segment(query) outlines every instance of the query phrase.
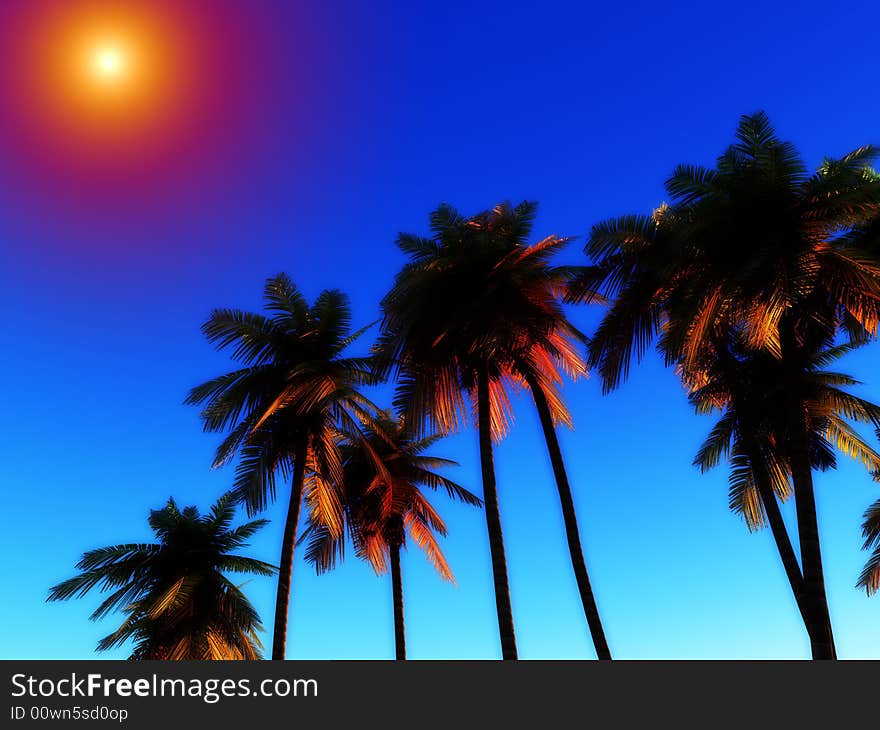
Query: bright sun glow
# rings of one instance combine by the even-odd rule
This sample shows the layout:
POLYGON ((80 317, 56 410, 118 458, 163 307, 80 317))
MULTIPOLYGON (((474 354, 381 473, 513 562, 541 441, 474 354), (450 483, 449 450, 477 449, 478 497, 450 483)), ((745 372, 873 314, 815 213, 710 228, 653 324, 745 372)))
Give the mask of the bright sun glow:
POLYGON ((166 163, 176 165, 191 148, 194 154, 205 148, 207 119, 216 119, 215 108, 225 107, 239 76, 227 66, 228 37, 238 40, 240 32, 214 11, 214 0, 183 2, 179 0, 0 0, 0 81, 0 118, 14 113, 12 121, 30 141, 21 148, 32 148, 47 176, 68 163, 111 178, 136 162, 152 169, 166 163), (6 13, 7 4, 16 8, 6 13))
POLYGON ((119 79, 125 73, 127 65, 125 53, 119 47, 107 45, 98 48, 93 52, 91 66, 98 78, 105 80, 119 79))
POLYGON ((169 130, 186 102, 182 89, 192 88, 195 69, 183 33, 184 24, 175 20, 170 0, 47 0, 43 10, 27 17, 32 27, 20 31, 22 66, 29 69, 29 78, 20 85, 30 99, 37 121, 77 146, 86 140, 100 143, 102 150, 118 142, 130 150, 132 142, 169 130))

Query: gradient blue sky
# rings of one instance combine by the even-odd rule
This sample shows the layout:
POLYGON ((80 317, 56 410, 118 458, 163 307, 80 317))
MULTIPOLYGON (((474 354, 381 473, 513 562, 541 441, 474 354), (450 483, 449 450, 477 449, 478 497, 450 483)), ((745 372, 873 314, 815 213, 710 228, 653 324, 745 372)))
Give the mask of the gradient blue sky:
MULTIPOLYGON (((265 0, 248 4, 265 68, 251 83, 264 86, 271 102, 250 111, 250 135, 213 155, 229 161, 222 175, 186 170, 137 199, 105 205, 98 189, 72 207, 20 180, 7 165, 17 140, 0 138, 0 308, 4 315, 0 371, 4 414, 0 452, 4 589, 0 609, 0 658, 86 658, 115 623, 87 621, 100 596, 63 604, 44 604, 48 586, 70 575, 80 552, 91 547, 150 538, 145 516, 169 497, 204 508, 230 484, 231 472, 207 470, 217 438, 201 433, 197 412, 180 404, 188 388, 228 367, 198 333, 212 306, 259 307, 264 278, 285 269, 310 297, 329 286, 350 292, 358 324, 370 322, 402 259, 392 243, 398 230, 424 232, 428 211, 444 200, 472 213, 505 199, 541 201, 536 234, 578 235, 566 258, 576 262, 589 225, 614 214, 651 210, 663 200, 663 179, 678 162, 710 163, 730 140, 739 114, 763 108, 811 164, 879 138, 874 50, 858 31, 880 24, 880 6, 874 3, 753 2, 696 4, 467 2, 419 3, 332 0, 309 12, 265 0)), ((727 509, 726 469, 702 477, 690 462, 712 419, 694 416, 674 376, 651 356, 620 391, 602 398, 597 380, 567 388, 576 428, 562 434, 588 562, 612 650, 618 658, 807 657, 809 647, 768 531, 752 535, 727 509)), ((518 642, 522 658, 594 657, 570 569, 557 497, 534 413, 520 398, 515 431, 497 450, 499 489, 518 642)), ((451 530, 445 546, 459 586, 443 584, 413 547, 404 558, 408 648, 412 658, 494 658, 499 652, 483 514, 436 498, 451 530)), ((297 560, 288 646, 290 658, 390 658, 393 653, 390 582, 352 560, 331 575, 318 577, 297 560)), ((841 657, 880 657, 880 599, 869 600, 853 587, 861 565, 859 518, 878 491, 857 465, 848 464, 816 480, 829 595, 841 657)), ((479 492, 476 435, 468 430, 437 448, 462 462, 454 477, 479 492)), ((874 345, 847 360, 848 369, 869 383, 859 393, 880 401, 880 349, 874 345)), ((276 563, 284 515, 280 503, 249 553, 276 563)), ((246 588, 269 626, 272 620, 274 581, 256 578, 246 588)), ((572 318, 589 332, 601 312, 576 310, 572 318)))

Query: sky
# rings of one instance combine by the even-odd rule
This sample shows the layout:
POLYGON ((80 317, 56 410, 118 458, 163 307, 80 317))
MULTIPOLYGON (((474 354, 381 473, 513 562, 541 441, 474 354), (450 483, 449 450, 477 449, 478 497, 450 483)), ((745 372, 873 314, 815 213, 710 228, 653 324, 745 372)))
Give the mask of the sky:
MULTIPOLYGON (((89 622, 100 594, 65 603, 44 603, 49 586, 69 576, 84 549, 150 538, 146 515, 169 498, 204 509, 231 485, 232 471, 208 469, 219 437, 202 434, 197 410, 181 405, 188 388, 231 367, 202 337, 198 329, 214 306, 259 309, 264 279, 285 270, 311 299, 326 287, 349 293, 357 326, 376 320, 379 301, 404 259, 393 243, 398 231, 426 233, 428 212, 444 201, 472 214, 501 201, 539 200, 535 239, 552 233, 577 237, 559 261, 579 263, 590 225, 617 214, 650 211, 664 200, 663 181, 678 162, 710 164, 731 140, 739 116, 762 108, 811 165, 878 139, 874 52, 853 30, 880 23, 877 3, 753 2, 699 4, 348 0, 307 3, 194 1, 186 14, 172 19, 200 73, 168 104, 191 113, 165 138, 145 126, 142 140, 66 135, 62 116, 41 132, 24 115, 28 56, 3 43, 3 67, 22 74, 0 92, 0 309, 4 314, 0 371, 4 415, 0 445, 1 518, 4 587, 0 610, 0 658, 88 658, 117 618, 89 622)), ((619 390, 603 398, 597 377, 565 388, 576 428, 561 433, 590 574, 612 652, 618 658, 806 658, 809 645, 768 530, 753 534, 727 509, 726 469, 702 475, 690 462, 713 420, 694 415, 676 378, 651 354, 619 390)), ((568 558, 559 503, 536 417, 526 398, 515 400, 516 427, 495 454, 518 646, 522 658, 594 658, 568 558)), ((444 584, 414 546, 403 557, 408 655, 413 658, 496 658, 500 656, 484 515, 439 496, 433 501, 450 526, 444 548, 458 583, 444 584)), ((316 576, 300 555, 295 563, 288 658, 392 658, 391 582, 351 556, 332 574, 316 576)), ((853 586, 866 556, 860 550, 860 516, 879 493, 859 466, 842 461, 839 470, 815 477, 827 587, 841 657, 880 657, 880 598, 868 599, 853 586)), ((437 452, 461 462, 449 475, 480 493, 476 434, 469 429, 437 445, 437 452)), ((277 564, 286 503, 279 499, 247 553, 277 564)), ((880 344, 847 358, 847 370, 866 382, 858 394, 880 402, 880 344)), ((244 587, 269 628, 274 610, 274 580, 258 577, 244 587)), ((26 3, 11 0, 0 9, 0 27, 15 37, 37 30, 23 21, 8 22, 26 3)), ((589 333, 601 315, 600 308, 571 310, 572 320, 589 333)), ((100 656, 124 659, 125 648, 100 656)))

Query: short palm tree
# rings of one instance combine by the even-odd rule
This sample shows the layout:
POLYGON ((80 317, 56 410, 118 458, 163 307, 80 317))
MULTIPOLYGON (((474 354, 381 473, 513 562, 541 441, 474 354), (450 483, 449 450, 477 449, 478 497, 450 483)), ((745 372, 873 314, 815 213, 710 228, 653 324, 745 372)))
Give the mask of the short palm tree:
MULTIPOLYGON (((683 375, 691 390, 690 400, 701 414, 720 410, 722 414, 694 461, 705 471, 717 465, 726 457, 730 464, 730 507, 743 516, 750 531, 769 525, 812 645, 817 646, 830 640, 831 627, 814 618, 801 569, 777 502, 791 497, 790 468, 785 451, 784 373, 779 359, 765 350, 753 350, 746 347, 741 337, 731 334, 726 340, 716 339, 702 351, 697 367, 683 375)), ((859 461, 871 472, 880 471, 880 455, 849 425, 848 420, 880 427, 880 407, 846 391, 844 387, 858 384, 850 375, 824 370, 834 361, 862 343, 835 346, 820 342, 812 356, 801 387, 809 416, 809 446, 813 468, 823 470, 836 466, 835 449, 859 461)))
POLYGON ((572 496, 555 432, 557 423, 571 423, 558 389, 561 370, 576 378, 586 371, 577 349, 584 338, 565 318, 560 302, 571 272, 550 264, 550 258, 569 241, 552 235, 533 245, 528 245, 537 205, 527 202, 514 207, 505 204, 467 219, 447 205, 440 206, 430 217, 431 238, 400 234, 397 245, 410 259, 397 276, 393 287, 383 300, 382 334, 376 349, 383 375, 395 367, 399 385, 395 403, 417 435, 436 430, 443 433, 460 428, 472 408, 479 436, 482 482, 503 659, 516 659, 517 653, 491 443, 505 435, 510 419, 509 389, 528 386, 538 409, 560 495, 571 558, 589 626, 599 658, 610 657, 582 553, 572 496))
MULTIPOLYGON (((680 165, 666 183, 672 201, 647 216, 626 216, 594 226, 586 249, 594 264, 572 286, 572 293, 598 291, 614 301, 591 342, 589 363, 601 372, 606 390, 616 387, 628 372, 633 352, 641 357, 656 335, 667 362, 691 370, 719 326, 740 331, 750 349, 765 349, 777 355, 783 367, 786 458, 792 473, 805 589, 817 624, 829 625, 811 469, 807 395, 799 390, 809 368, 810 350, 805 341, 818 326, 829 339, 841 330, 854 341, 876 336, 880 310, 880 258, 865 243, 861 233, 880 213, 880 180, 868 167, 878 151, 867 145, 837 160, 828 159, 811 175, 790 143, 780 141, 763 112, 741 118, 734 142, 712 168, 680 165)), ((834 649, 830 634, 822 644, 813 644, 814 658, 833 658, 834 649)))
POLYGON ((148 520, 158 542, 147 544, 136 543, 115 545, 86 552, 76 566, 80 574, 53 587, 47 600, 54 601, 83 596, 97 586, 102 592, 113 591, 90 616, 95 621, 116 610, 126 614, 126 619, 118 629, 100 641, 97 648, 100 652, 119 646, 130 640, 135 643, 131 659, 200 660, 259 659, 261 647, 258 635, 262 628, 256 611, 237 585, 228 580, 227 572, 271 576, 277 570, 267 563, 233 553, 237 549, 246 546, 253 534, 265 524, 265 520, 256 520, 232 528, 235 509, 232 497, 227 494, 219 499, 203 517, 195 506, 180 510, 171 498, 163 509, 152 511, 148 520))
MULTIPOLYGON (((444 522, 423 493, 422 487, 445 490, 450 497, 475 506, 481 505, 480 499, 455 482, 438 473, 436 469, 454 465, 455 462, 424 453, 440 438, 436 435, 414 440, 408 432, 404 420, 386 413, 366 427, 363 439, 342 445, 344 481, 336 486, 345 514, 348 533, 357 556, 369 562, 378 575, 391 568, 396 660, 406 659, 403 585, 400 559, 401 549, 406 547, 407 534, 424 553, 444 580, 453 581, 453 575, 435 536, 448 534, 444 522)), ((328 530, 318 517, 308 528, 309 545, 306 555, 320 573, 333 568, 344 553, 345 538, 328 530)))
MULTIPOLYGON (((296 535, 306 475, 315 469, 340 478, 341 467, 337 444, 341 433, 358 433, 359 424, 375 410, 358 388, 373 381, 369 359, 345 356, 345 350, 363 331, 351 333, 349 299, 338 291, 322 291, 311 307, 284 273, 268 279, 265 288, 266 315, 227 309, 216 309, 202 328, 208 340, 221 349, 231 349, 232 358, 243 366, 192 389, 185 402, 204 405, 202 415, 206 432, 229 431, 216 453, 215 467, 226 463, 239 454, 233 493, 252 515, 265 509, 275 497, 275 474, 292 479, 281 553, 274 625, 272 659, 285 659, 288 618, 296 535)), ((336 535, 342 531, 342 511, 331 490, 306 495, 321 511, 321 519, 336 535)), ((318 490, 324 482, 309 482, 318 490)))

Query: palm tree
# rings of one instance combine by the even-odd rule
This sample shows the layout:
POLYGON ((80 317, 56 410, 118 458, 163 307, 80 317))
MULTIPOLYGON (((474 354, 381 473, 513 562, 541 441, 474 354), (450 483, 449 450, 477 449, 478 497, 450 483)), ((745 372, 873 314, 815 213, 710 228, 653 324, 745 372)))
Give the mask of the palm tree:
MULTIPOLYGON (((765 350, 750 350, 736 334, 724 340, 716 339, 701 354, 696 369, 682 374, 690 389, 690 400, 701 414, 720 410, 722 414, 694 461, 705 473, 726 458, 730 461, 730 507, 742 516, 751 532, 769 524, 793 593, 813 646, 818 647, 829 640, 830 625, 822 623, 812 610, 802 572, 776 501, 791 497, 790 468, 783 446, 785 442, 784 375, 779 359, 765 350)), ((834 346, 827 343, 817 343, 801 386, 809 416, 809 448, 813 468, 824 470, 836 466, 835 448, 858 460, 871 472, 880 471, 880 455, 853 430, 848 420, 880 426, 880 407, 845 391, 844 387, 858 384, 851 376, 825 370, 832 362, 863 343, 834 346)))
MULTIPOLYGON (((266 315, 227 309, 216 309, 202 328, 206 338, 221 350, 231 348, 231 356, 243 366, 192 389, 185 402, 204 405, 202 415, 206 432, 230 432, 218 448, 214 465, 219 466, 240 455, 233 493, 252 515, 263 510, 276 498, 275 474, 292 479, 281 553, 274 623, 272 659, 285 659, 288 617, 296 535, 307 472, 318 470, 339 479, 342 473, 337 443, 340 433, 357 433, 361 420, 369 420, 372 406, 357 388, 373 381, 368 358, 345 357, 344 351, 364 330, 350 334, 350 306, 346 295, 334 290, 321 292, 311 307, 286 275, 280 274, 265 282, 266 315)), ((330 490, 305 494, 333 534, 342 533, 341 507, 330 490)), ((325 482, 312 480, 309 484, 320 491, 325 482)))
MULTIPOLYGON (((864 540, 863 549, 872 551, 866 564, 858 580, 857 587, 864 588, 869 597, 880 590, 880 500, 878 500, 865 512, 862 532, 864 540)), ((880 472, 876 472, 875 478, 880 481, 880 472)))
POLYGON ((95 621, 116 610, 126 614, 126 619, 118 629, 100 641, 96 649, 104 651, 134 640, 133 659, 202 660, 239 659, 260 659, 261 645, 257 635, 262 629, 257 612, 239 588, 226 577, 226 572, 271 576, 277 571, 273 565, 231 552, 247 545, 252 535, 265 524, 266 520, 255 520, 233 528, 234 503, 230 494, 219 499, 203 517, 193 505, 180 511, 172 498, 163 509, 151 511, 149 522, 158 542, 147 544, 132 543, 109 546, 86 552, 76 566, 80 574, 51 588, 48 600, 55 601, 84 596, 97 585, 102 592, 113 591, 90 616, 95 621))
POLYGON ((393 288, 383 300, 382 334, 376 350, 383 374, 396 367, 399 385, 395 402, 416 434, 456 430, 466 421, 469 400, 478 429, 483 490, 503 659, 515 659, 517 655, 494 467, 493 441, 504 437, 510 422, 509 389, 527 386, 533 395, 547 442, 560 496, 573 567, 598 657, 610 658, 583 557, 571 492, 555 432, 557 423, 571 423, 558 389, 561 369, 574 377, 585 374, 585 366, 576 351, 585 338, 567 321, 560 303, 571 271, 550 265, 550 258, 569 241, 554 235, 528 246, 537 205, 526 202, 512 208, 507 203, 468 219, 447 205, 440 206, 430 217, 431 238, 400 234, 397 244, 410 260, 397 275, 393 288))
MULTIPOLYGON (((455 462, 424 453, 440 438, 435 435, 419 439, 412 438, 402 418, 395 418, 386 413, 366 427, 363 439, 342 445, 344 482, 336 486, 344 511, 349 534, 357 556, 369 562, 377 574, 383 574, 391 568, 396 660, 406 659, 403 592, 400 553, 406 546, 406 533, 425 554, 443 579, 454 582, 454 577, 434 534, 445 536, 447 532, 444 522, 422 492, 421 487, 445 490, 449 496, 471 505, 480 506, 481 500, 453 481, 437 473, 436 469, 456 464, 455 462)), ((313 520, 303 538, 310 537, 306 558, 322 573, 333 568, 344 552, 345 536, 335 535, 319 520, 313 520)))
MULTIPOLYGON (((878 151, 867 145, 837 160, 828 159, 811 175, 790 143, 780 141, 763 112, 741 118, 735 141, 712 168, 682 164, 665 184, 672 201, 649 216, 626 216, 594 226, 586 250, 594 263, 572 286, 572 299, 582 291, 598 291, 614 301, 591 342, 589 363, 601 373, 606 391, 615 387, 627 376, 633 352, 640 358, 657 334, 666 362, 691 370, 719 326, 741 331, 748 347, 776 353, 783 367, 785 456, 792 473, 804 583, 815 621, 830 627, 825 591, 809 450, 810 430, 806 394, 799 390, 809 369, 810 351, 804 341, 817 326, 828 339, 841 330, 853 341, 875 337, 880 316, 880 259, 865 244, 861 231, 880 213, 880 179, 867 167, 878 151)), ((814 658, 834 658, 831 631, 822 643, 813 645, 814 658)))

